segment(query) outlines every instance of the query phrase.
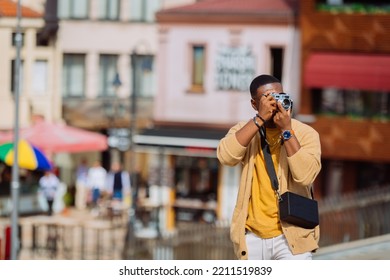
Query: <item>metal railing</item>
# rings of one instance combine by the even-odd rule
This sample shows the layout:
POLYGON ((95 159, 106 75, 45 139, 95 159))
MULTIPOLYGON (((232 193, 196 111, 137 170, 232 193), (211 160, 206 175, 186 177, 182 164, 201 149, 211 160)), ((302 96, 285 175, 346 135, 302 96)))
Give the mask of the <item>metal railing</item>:
POLYGON ((385 187, 358 192, 335 197, 330 197, 319 201, 320 221, 321 230, 320 241, 320 247, 346 242, 363 239, 371 237, 390 233, 390 187, 385 187))
MULTIPOLYGON (((358 192, 335 197, 330 197, 326 199, 319 201, 320 225, 321 229, 320 240, 320 247, 328 246, 390 233, 390 187, 388 187, 358 192)), ((231 259, 235 259, 233 252, 233 248, 229 236, 230 232, 228 223, 214 224, 203 224, 186 223, 178 225, 177 232, 168 237, 150 240, 144 240, 136 237, 129 245, 124 255, 129 259, 156 259, 160 260, 177 259, 208 259, 212 260, 231 259)))
POLYGON ((175 232, 167 236, 156 239, 151 239, 135 238, 129 245, 124 255, 128 259, 144 259, 167 260, 226 260, 235 259, 232 245, 229 234, 229 225, 225 223, 205 224, 183 222, 177 224, 177 228, 175 232))

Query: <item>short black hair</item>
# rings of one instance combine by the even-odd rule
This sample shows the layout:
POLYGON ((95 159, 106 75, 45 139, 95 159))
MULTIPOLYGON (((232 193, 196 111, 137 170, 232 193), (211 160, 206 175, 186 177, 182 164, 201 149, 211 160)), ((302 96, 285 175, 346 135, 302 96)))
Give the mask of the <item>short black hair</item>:
POLYGON ((250 91, 252 98, 256 96, 257 94, 257 89, 262 86, 267 84, 274 83, 281 83, 280 80, 271 75, 263 74, 264 75, 260 75, 253 79, 253 80, 250 85, 250 91))

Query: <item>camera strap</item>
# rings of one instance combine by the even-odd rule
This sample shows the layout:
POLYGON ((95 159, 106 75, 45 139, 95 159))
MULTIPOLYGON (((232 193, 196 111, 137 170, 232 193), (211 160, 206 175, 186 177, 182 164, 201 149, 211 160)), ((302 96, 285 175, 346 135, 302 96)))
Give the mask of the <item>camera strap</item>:
POLYGON ((267 144, 266 137, 266 129, 263 125, 259 130, 261 141, 261 146, 266 164, 266 168, 271 181, 271 183, 272 187, 277 195, 279 200, 281 199, 280 196, 278 189, 279 191, 279 185, 277 177, 273 163, 272 158, 270 151, 269 145, 267 144))

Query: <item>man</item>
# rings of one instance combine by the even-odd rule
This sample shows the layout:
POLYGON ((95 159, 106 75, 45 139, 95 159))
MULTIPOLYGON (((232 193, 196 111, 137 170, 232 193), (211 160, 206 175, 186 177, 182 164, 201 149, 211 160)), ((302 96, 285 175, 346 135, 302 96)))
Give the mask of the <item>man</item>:
POLYGON ((279 194, 290 191, 310 198, 312 185, 321 168, 321 147, 318 133, 311 127, 291 118, 291 109, 285 109, 280 102, 276 101, 272 94, 283 94, 283 88, 281 82, 273 76, 267 75, 260 75, 253 80, 250 86, 251 104, 257 114, 250 121, 237 123, 220 142, 217 151, 218 160, 223 164, 233 166, 239 163, 243 166, 238 194, 231 224, 231 237, 237 258, 244 259, 312 259, 312 252, 318 248, 319 234, 319 226, 312 229, 304 229, 279 220, 278 198, 276 193, 272 187, 261 146, 259 129, 264 126, 266 138, 270 149, 279 185, 279 194))
POLYGON ((86 158, 82 158, 80 164, 77 168, 76 173, 76 193, 75 204, 76 208, 80 210, 84 210, 86 208, 87 198, 87 187, 88 169, 89 169, 86 158))
POLYGON ((114 162, 111 166, 111 170, 110 171, 107 175, 107 191, 111 198, 117 200, 121 201, 127 196, 130 194, 130 177, 128 172, 122 169, 122 165, 118 162, 114 162))
POLYGON ((89 168, 87 175, 87 182, 90 193, 90 200, 93 208, 96 207, 101 197, 102 193, 105 189, 106 178, 107 174, 106 170, 102 167, 100 160, 96 160, 93 165, 93 166, 89 168))
POLYGON ((56 194, 59 187, 60 181, 56 175, 51 171, 45 171, 44 175, 40 178, 39 182, 39 186, 40 190, 43 194, 47 202, 48 206, 48 214, 50 217, 53 213, 53 205, 56 194))

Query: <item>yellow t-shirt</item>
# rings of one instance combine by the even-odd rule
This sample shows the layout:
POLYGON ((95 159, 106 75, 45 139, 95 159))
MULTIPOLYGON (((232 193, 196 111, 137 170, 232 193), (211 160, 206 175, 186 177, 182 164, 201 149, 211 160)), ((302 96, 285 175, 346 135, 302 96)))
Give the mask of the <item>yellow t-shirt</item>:
MULTIPOLYGON (((278 205, 277 198, 273 189, 271 183, 266 167, 264 156, 260 145, 260 152, 255 159, 255 164, 253 176, 251 196, 249 203, 248 215, 246 223, 246 229, 249 230, 262 238, 271 238, 282 234, 282 231, 278 215, 278 205)), ((271 129, 267 128, 267 139, 270 144, 270 149, 276 173, 278 172, 279 159, 281 144, 279 140, 280 133, 280 129, 271 129)))

